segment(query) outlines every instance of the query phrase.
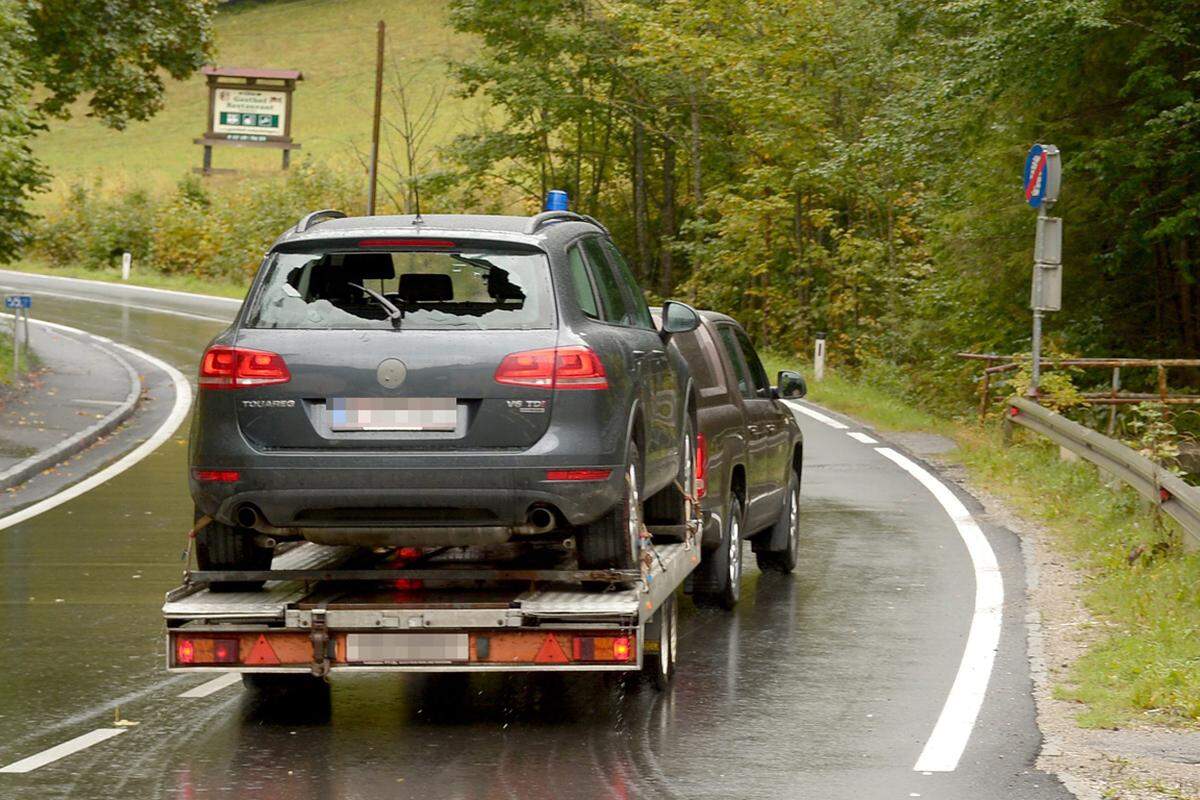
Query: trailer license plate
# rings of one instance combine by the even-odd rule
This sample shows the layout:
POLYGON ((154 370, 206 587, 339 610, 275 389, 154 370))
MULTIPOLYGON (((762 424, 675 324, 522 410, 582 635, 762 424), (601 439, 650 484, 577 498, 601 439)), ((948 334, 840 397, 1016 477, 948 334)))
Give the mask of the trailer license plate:
POLYGON ((326 414, 332 431, 453 431, 457 428, 458 414, 457 400, 453 398, 329 398, 326 414))
POLYGON ((426 634, 372 633, 372 634, 347 634, 347 661, 353 663, 431 663, 464 662, 469 660, 469 634, 450 634, 430 633, 426 634))

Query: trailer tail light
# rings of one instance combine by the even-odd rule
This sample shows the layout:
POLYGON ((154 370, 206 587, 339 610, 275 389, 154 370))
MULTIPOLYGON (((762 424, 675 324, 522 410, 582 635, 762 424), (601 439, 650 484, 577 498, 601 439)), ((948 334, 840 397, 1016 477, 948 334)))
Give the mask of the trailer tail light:
POLYGON ((176 664, 197 665, 234 664, 240 663, 239 653, 240 649, 239 638, 205 638, 180 636, 175 643, 176 664))
POLYGON ((545 481, 600 481, 607 480, 612 474, 612 469, 566 469, 562 470, 547 470, 545 481))
POLYGON ((695 491, 697 500, 702 499, 706 494, 707 454, 707 448, 706 439, 703 433, 697 434, 695 480, 695 491))
POLYGON ((633 645, 630 637, 611 637, 577 636, 572 641, 572 660, 580 662, 629 662, 633 656, 633 645))
POLYGON ((195 480, 199 482, 224 483, 237 483, 240 479, 240 473, 235 470, 205 470, 195 469, 192 473, 195 480))
POLYGON ((527 351, 509 354, 504 358, 494 374, 494 380, 502 384, 561 390, 605 390, 609 388, 603 364, 595 352, 585 346, 571 346, 527 351))
POLYGON ((287 383, 292 376, 282 356, 272 352, 243 348, 216 345, 208 349, 203 356, 199 376, 199 386, 209 389, 229 389, 287 383))
POLYGON ((627 637, 620 637, 613 640, 612 646, 613 660, 618 661, 629 661, 632 651, 630 639, 627 637))

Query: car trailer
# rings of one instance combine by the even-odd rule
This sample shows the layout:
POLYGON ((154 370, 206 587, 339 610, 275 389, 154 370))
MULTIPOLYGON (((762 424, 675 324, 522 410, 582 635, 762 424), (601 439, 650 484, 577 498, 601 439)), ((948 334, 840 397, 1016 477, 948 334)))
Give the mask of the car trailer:
POLYGON ((276 554, 269 571, 185 571, 183 585, 167 593, 163 611, 167 629, 167 665, 170 672, 243 673, 248 686, 284 687, 337 673, 374 672, 630 672, 644 669, 656 687, 664 688, 673 676, 676 653, 676 591, 701 560, 697 523, 674 527, 683 542, 653 544, 654 529, 643 532, 643 567, 639 570, 579 570, 574 566, 569 539, 558 543, 375 553, 356 548, 302 543, 276 554), (261 590, 233 591, 230 582, 263 582, 261 590))

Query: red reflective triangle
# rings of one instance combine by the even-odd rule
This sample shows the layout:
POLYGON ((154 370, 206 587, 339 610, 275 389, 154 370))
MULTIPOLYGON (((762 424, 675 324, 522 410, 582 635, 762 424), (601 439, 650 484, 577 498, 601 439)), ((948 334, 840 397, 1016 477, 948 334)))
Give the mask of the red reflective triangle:
POLYGON ((244 662, 246 664, 259 665, 280 664, 280 661, 264 634, 261 633, 244 662))
POLYGON ((538 653, 535 658, 535 663, 555 663, 562 664, 569 663, 569 659, 553 634, 547 634, 538 653))

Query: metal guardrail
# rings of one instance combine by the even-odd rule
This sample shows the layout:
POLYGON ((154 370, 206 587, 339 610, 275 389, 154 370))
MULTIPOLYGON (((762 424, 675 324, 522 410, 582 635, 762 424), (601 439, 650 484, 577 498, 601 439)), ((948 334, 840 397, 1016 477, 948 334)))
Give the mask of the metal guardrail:
POLYGON ((1042 435, 1119 478, 1178 522, 1187 535, 1183 544, 1190 550, 1200 549, 1200 487, 1191 486, 1175 475, 1120 442, 1072 421, 1024 397, 1011 397, 1007 402, 1006 423, 1019 425, 1042 435))

